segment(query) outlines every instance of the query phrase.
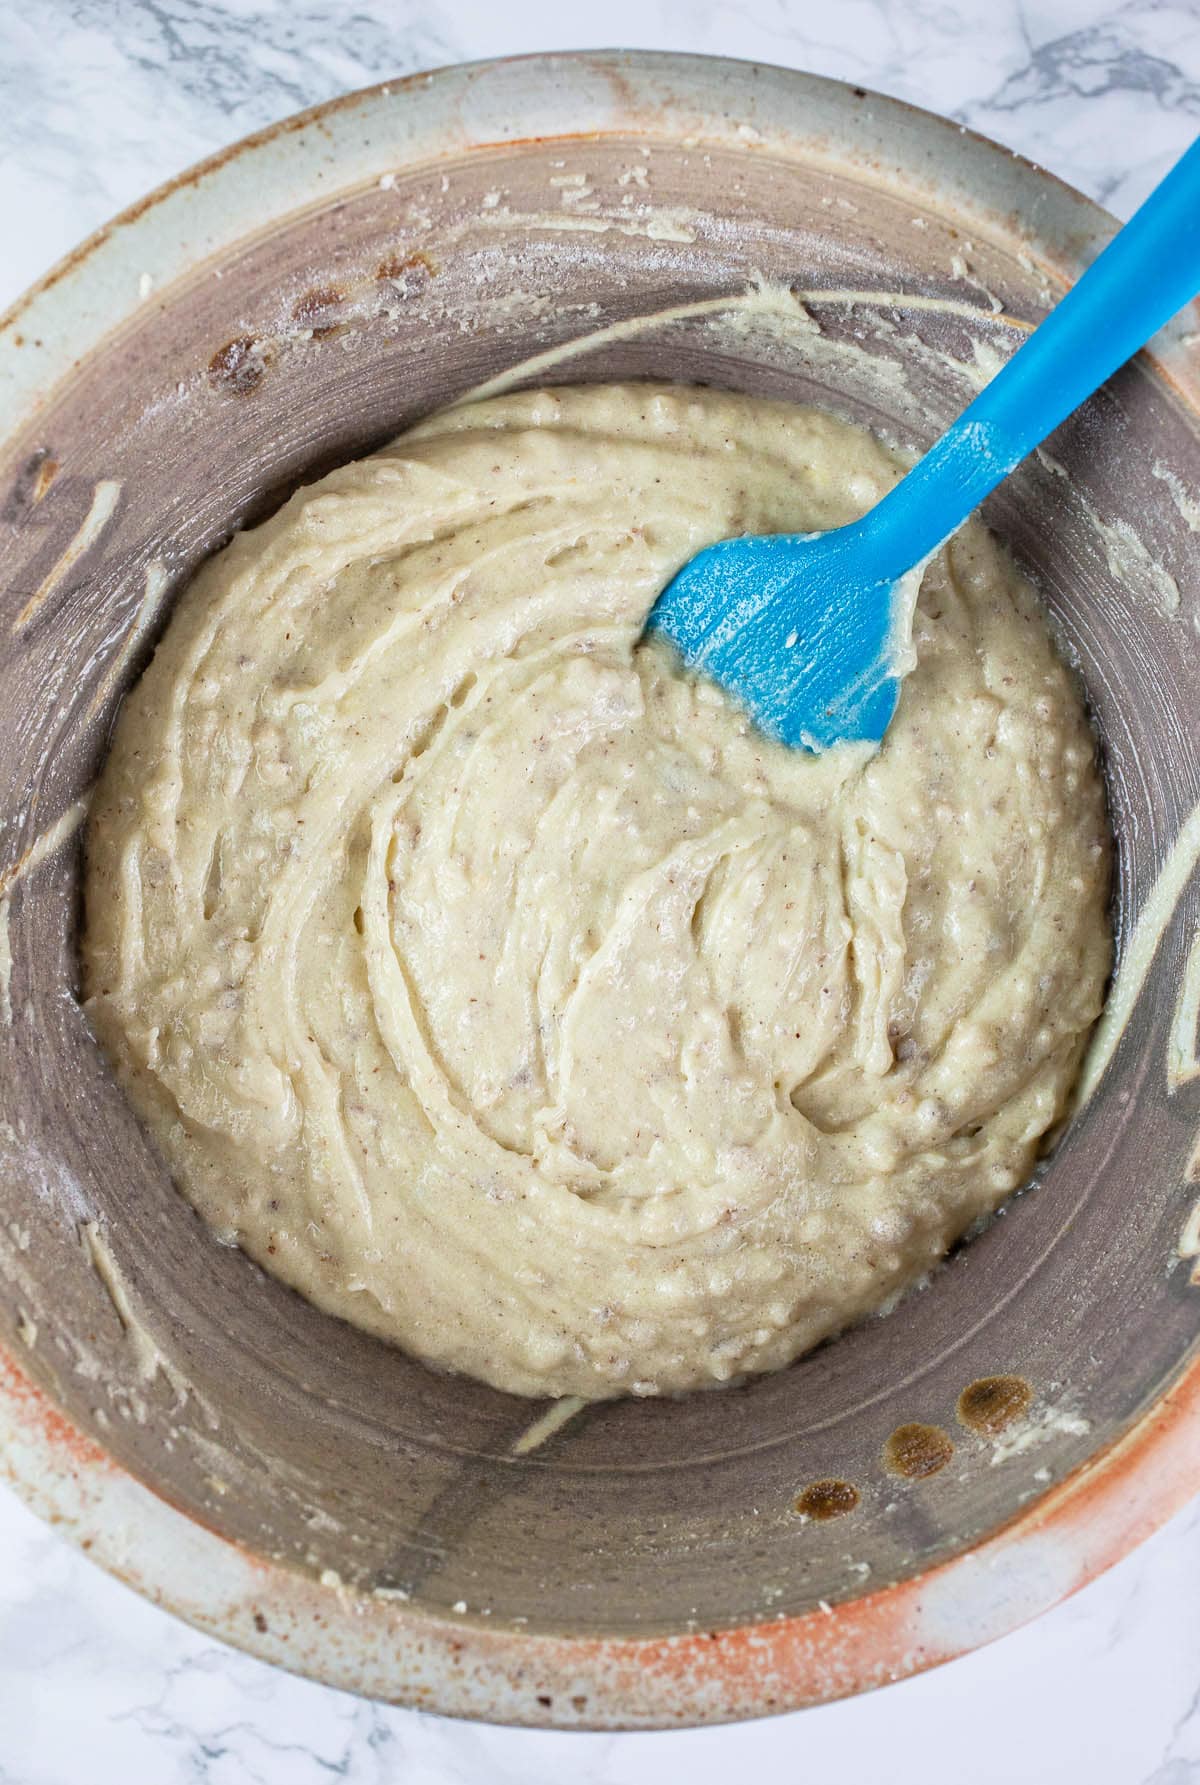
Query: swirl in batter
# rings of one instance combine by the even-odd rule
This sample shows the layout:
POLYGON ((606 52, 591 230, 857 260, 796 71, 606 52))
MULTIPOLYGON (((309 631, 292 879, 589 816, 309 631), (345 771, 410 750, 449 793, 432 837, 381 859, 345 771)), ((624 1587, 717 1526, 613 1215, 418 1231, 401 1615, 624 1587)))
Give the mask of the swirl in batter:
POLYGON ((1092 739, 1079 695, 1028 589, 982 526, 968 525, 926 573, 915 620, 916 660, 882 749, 845 746, 816 759, 768 742, 723 695, 638 638, 654 595, 691 553, 731 533, 825 529, 863 512, 901 473, 879 442, 829 415, 715 392, 639 385, 511 395, 434 418, 376 457, 337 470, 215 557, 183 597, 151 666, 125 705, 89 820, 85 968, 91 1018, 183 1190, 212 1225, 318 1304, 430 1360, 526 1396, 673 1392, 777 1367, 891 1297, 1030 1174, 1041 1139, 1062 1116, 1109 970, 1108 834, 1092 739))

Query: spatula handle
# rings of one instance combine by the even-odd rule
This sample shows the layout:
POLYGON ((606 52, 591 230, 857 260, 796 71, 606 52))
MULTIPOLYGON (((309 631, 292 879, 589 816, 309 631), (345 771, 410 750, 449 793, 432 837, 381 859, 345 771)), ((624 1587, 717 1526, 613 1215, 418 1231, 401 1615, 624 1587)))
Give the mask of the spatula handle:
POLYGON ((996 485, 1186 303, 1200 291, 1200 141, 1199 137, 1125 226, 1004 367, 866 521, 895 564, 911 568, 947 539, 996 485))

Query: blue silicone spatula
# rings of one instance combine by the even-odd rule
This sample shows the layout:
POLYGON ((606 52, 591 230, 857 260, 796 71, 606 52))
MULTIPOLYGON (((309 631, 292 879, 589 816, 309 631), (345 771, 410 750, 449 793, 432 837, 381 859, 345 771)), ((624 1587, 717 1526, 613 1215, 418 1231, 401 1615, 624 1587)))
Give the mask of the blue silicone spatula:
POLYGON ((881 741, 895 710, 909 632, 916 571, 1009 472, 1200 290, 1200 142, 1198 138, 1141 208, 985 389, 898 484, 860 520, 825 533, 734 538, 701 551, 682 568, 658 598, 647 626, 671 639, 688 665, 716 680, 745 705, 762 730, 786 743, 819 751, 843 740, 881 741))

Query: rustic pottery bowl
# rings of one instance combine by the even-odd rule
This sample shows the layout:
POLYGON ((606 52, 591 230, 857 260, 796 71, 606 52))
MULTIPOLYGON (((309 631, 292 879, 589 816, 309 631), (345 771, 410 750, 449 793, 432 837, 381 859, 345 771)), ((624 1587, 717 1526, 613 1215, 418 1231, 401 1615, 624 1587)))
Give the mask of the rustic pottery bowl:
POLYGON ((1200 358, 1187 316, 1080 414, 988 504, 989 519, 1034 574, 1086 685, 1101 736, 1118 851, 1119 974, 1086 1105, 1029 1193, 899 1306, 777 1374, 725 1392, 601 1406, 518 1454, 537 1407, 431 1371, 315 1310, 208 1234, 173 1187, 106 1068, 75 1000, 81 817, 120 700, 198 561, 296 486, 532 355, 586 334, 591 345, 528 378, 670 377, 816 400, 922 448, 1104 242, 1112 221, 1048 175, 953 125, 857 89, 771 68, 676 56, 606 53, 460 67, 350 96, 263 132, 160 190, 64 260, 0 325, 0 970, 0 1441, 4 1472, 31 1503, 142 1592, 234 1644, 342 1687, 463 1715, 566 1726, 651 1726, 735 1718, 819 1701, 893 1679, 984 1642, 1048 1606, 1128 1548, 1200 1482, 1198 1141, 1200 558, 1200 358), (753 310, 735 300, 756 282, 775 295, 753 310))

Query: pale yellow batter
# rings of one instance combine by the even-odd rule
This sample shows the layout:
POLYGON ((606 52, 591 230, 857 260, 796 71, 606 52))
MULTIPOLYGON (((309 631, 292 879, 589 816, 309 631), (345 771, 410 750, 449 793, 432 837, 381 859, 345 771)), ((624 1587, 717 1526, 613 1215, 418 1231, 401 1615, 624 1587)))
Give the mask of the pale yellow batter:
POLYGON ((684 559, 719 536, 839 525, 875 501, 900 473, 878 442, 827 415, 700 390, 630 385, 513 395, 433 419, 378 457, 337 470, 215 558, 182 600, 152 665, 124 708, 88 826, 86 981, 93 1022, 184 1190, 214 1227, 321 1305, 431 1360, 526 1395, 660 1393, 775 1367, 885 1301, 1030 1174, 1040 1140, 1063 1113, 1109 968, 1107 831, 1092 740, 1078 695, 1029 592, 985 530, 972 523, 926 573, 914 629, 917 660, 882 750, 845 747, 817 760, 765 741, 714 686, 692 681, 639 634, 654 596, 684 559))

